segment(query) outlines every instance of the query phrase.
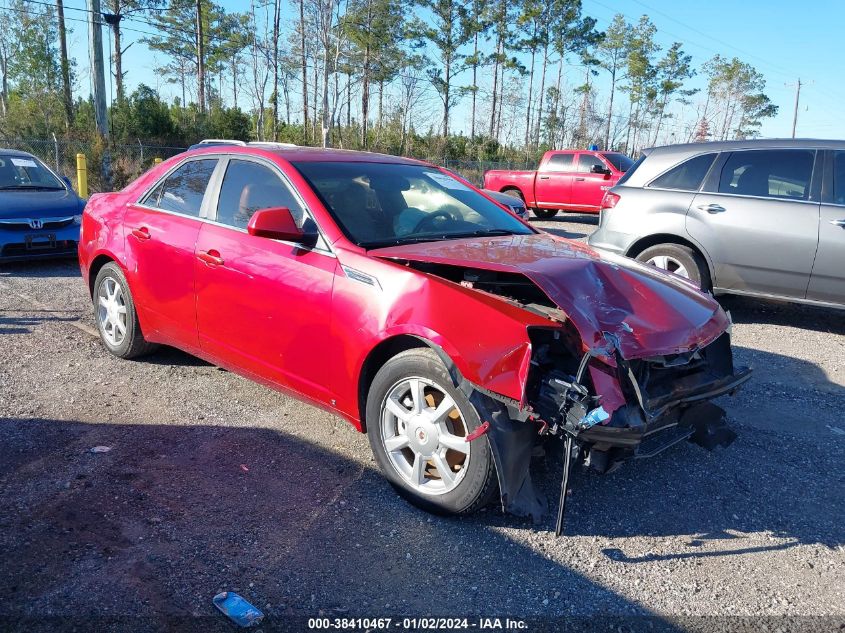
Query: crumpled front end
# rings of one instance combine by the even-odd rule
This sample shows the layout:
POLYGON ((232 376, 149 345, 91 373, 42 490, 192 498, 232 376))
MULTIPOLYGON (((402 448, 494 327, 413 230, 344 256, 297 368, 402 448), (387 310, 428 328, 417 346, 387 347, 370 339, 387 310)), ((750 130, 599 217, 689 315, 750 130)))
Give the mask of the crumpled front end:
POLYGON ((748 368, 734 369, 728 331, 723 333, 708 345, 680 353, 627 360, 616 350, 612 340, 599 352, 587 350, 579 359, 558 333, 547 331, 534 331, 536 346, 528 389, 530 406, 549 434, 569 435, 579 443, 588 465, 601 472, 608 472, 626 459, 650 457, 683 440, 691 440, 711 450, 718 445, 727 446, 736 436, 726 427, 724 411, 710 402, 713 398, 733 392, 751 376, 748 368))

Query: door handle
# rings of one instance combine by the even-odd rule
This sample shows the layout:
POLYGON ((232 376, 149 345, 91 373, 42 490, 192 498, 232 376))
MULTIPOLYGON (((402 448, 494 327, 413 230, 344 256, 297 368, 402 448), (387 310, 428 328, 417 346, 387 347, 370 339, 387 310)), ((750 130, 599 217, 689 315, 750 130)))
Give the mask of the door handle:
POLYGON ((148 228, 144 226, 132 229, 131 234, 140 240, 149 240, 151 237, 151 235, 148 228))
POLYGON ((845 228, 845 219, 841 219, 837 220, 830 220, 830 224, 844 228, 845 228))
POLYGON ((575 177, 574 181, 583 181, 586 179, 583 177, 575 177))
POLYGON ((705 211, 711 214, 721 213, 727 211, 724 207, 718 204, 713 203, 711 204, 705 204, 699 205, 696 207, 700 210, 705 211))
POLYGON ((539 179, 544 180, 548 180, 549 178, 549 176, 539 176, 539 179))
POLYGON ((221 257, 219 252, 213 249, 204 252, 202 251, 197 254, 197 258, 205 263, 210 266, 222 266, 224 263, 224 259, 221 257))

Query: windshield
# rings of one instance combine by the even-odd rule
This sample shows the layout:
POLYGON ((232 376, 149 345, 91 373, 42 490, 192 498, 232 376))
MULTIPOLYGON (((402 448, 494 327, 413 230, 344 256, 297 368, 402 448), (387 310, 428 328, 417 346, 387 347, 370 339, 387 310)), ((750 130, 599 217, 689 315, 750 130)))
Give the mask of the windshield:
POLYGON ((506 211, 460 181, 434 168, 418 165, 355 162, 294 162, 293 164, 318 194, 345 234, 356 244, 368 248, 404 243, 489 235, 532 234, 531 230, 506 211))
POLYGON ((619 153, 606 153, 602 155, 620 172, 627 172, 630 167, 634 164, 634 161, 626 155, 619 153))
POLYGON ((23 190, 60 190, 66 187, 45 167, 38 160, 28 156, 16 156, 0 154, 0 190, 18 189, 23 190))

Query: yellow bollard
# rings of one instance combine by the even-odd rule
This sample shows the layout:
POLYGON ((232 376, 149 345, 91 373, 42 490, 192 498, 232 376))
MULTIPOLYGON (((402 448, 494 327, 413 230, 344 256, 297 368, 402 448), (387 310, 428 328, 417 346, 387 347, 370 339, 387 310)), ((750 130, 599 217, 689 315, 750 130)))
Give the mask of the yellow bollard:
POLYGON ((77 183, 78 195, 82 198, 88 198, 87 166, 86 156, 81 153, 76 154, 77 168, 77 183))
POLYGON ((154 160, 154 164, 157 165, 163 162, 161 157, 155 157, 154 160))

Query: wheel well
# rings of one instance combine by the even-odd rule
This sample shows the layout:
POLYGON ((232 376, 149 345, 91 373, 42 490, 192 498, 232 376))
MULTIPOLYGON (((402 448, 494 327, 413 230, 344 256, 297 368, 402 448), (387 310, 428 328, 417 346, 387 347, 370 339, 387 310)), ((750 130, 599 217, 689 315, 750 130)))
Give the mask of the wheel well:
POLYGON ((520 188, 513 186, 507 186, 503 188, 502 188, 500 192, 502 193, 506 193, 510 191, 514 191, 518 193, 520 197, 524 200, 524 195, 521 190, 520 188))
POLYGON ((105 255, 100 254, 92 262, 89 271, 88 278, 89 294, 93 297, 94 285, 97 275, 104 265, 115 260, 105 255))
POLYGON ((410 335, 399 335, 380 342, 368 355, 363 364, 359 378, 358 398, 359 402, 359 416, 362 431, 366 433, 366 406, 367 396, 371 384, 378 371, 389 359, 398 354, 409 349, 430 347, 423 339, 410 335))
POLYGON ((626 256, 631 258, 635 258, 641 253, 647 249, 655 245, 669 243, 688 247, 700 256, 708 270, 708 276, 712 281, 712 274, 707 257, 704 254, 695 244, 679 236, 672 234, 657 234, 645 237, 634 243, 628 250, 626 256))

